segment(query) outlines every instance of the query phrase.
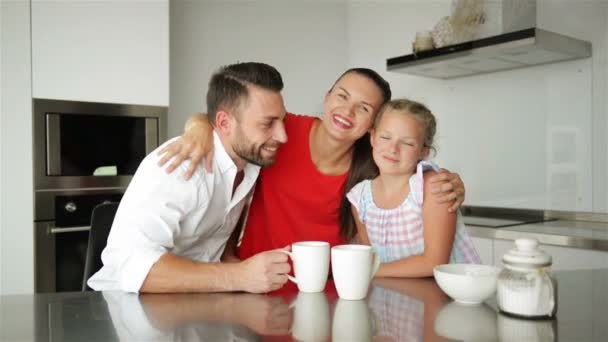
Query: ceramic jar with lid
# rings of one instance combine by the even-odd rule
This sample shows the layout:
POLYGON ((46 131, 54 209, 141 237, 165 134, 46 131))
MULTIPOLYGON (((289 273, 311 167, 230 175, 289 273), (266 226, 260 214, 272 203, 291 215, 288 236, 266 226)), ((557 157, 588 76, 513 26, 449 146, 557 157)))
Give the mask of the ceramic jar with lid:
POLYGON ((498 276, 497 285, 497 300, 499 309, 505 313, 525 318, 550 318, 554 316, 557 310, 557 284, 551 275, 552 257, 539 249, 537 239, 526 239, 515 240, 516 248, 512 250, 503 256, 504 268, 498 276))

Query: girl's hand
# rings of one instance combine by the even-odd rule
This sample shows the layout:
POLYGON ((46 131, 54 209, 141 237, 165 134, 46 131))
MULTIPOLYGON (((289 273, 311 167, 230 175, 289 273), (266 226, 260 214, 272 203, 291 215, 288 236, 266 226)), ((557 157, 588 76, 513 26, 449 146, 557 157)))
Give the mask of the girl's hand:
POLYGON ((464 203, 465 197, 465 189, 463 181, 457 173, 453 173, 445 169, 441 169, 437 174, 431 177, 430 181, 433 186, 431 192, 438 195, 438 203, 454 202, 448 209, 449 212, 454 212, 464 203))
POLYGON ((194 115, 187 120, 184 134, 179 138, 173 142, 167 145, 158 152, 158 155, 164 155, 157 164, 161 167, 171 160, 166 169, 166 173, 171 173, 182 163, 187 159, 191 159, 191 163, 185 175, 186 180, 190 179, 202 159, 205 158, 205 167, 208 172, 212 172, 213 148, 213 128, 209 123, 206 115, 194 115))

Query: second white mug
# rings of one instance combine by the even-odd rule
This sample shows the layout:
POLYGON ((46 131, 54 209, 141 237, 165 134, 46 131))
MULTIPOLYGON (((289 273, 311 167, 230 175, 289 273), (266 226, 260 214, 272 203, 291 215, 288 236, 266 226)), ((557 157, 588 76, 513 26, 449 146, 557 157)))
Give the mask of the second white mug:
POLYGON ((371 280, 379 268, 380 260, 377 254, 367 245, 361 245, 351 244, 349 245, 342 245, 336 246, 331 249, 331 254, 332 272, 335 285, 340 298, 350 300, 359 300, 366 297, 371 280))
POLYGON ((288 276, 290 280, 297 284, 299 290, 303 292, 320 292, 324 290, 328 276, 329 269, 330 247, 329 243, 321 241, 303 241, 303 242, 292 243, 291 252, 284 251, 292 259, 295 277, 288 276))

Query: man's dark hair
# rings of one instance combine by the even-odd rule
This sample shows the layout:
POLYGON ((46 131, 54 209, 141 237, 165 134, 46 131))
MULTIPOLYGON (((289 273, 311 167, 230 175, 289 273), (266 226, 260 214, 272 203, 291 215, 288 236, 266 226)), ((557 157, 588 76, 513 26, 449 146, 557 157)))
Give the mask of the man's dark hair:
MULTIPOLYGON (((339 215, 340 233, 345 239, 350 240, 356 235, 356 228, 351 209, 351 205, 346 196, 346 195, 356 184, 365 179, 370 179, 375 178, 378 174, 378 169, 373 160, 369 133, 366 133, 354 143, 352 160, 344 190, 344 195, 342 199, 339 211, 339 215)), ((338 79, 334 85, 343 77, 348 74, 353 73, 366 77, 374 83, 379 89, 383 96, 382 106, 390 101, 392 94, 389 83, 375 71, 367 68, 351 68, 343 73, 338 79)))
POLYGON ((249 95, 248 86, 252 85, 260 87, 264 89, 279 92, 283 89, 283 83, 281 75, 275 68, 265 63, 253 62, 244 62, 229 65, 222 67, 211 77, 206 97, 208 118, 211 124, 215 126, 215 121, 216 113, 220 110, 232 110, 234 115, 237 109, 243 102, 247 100, 249 95))

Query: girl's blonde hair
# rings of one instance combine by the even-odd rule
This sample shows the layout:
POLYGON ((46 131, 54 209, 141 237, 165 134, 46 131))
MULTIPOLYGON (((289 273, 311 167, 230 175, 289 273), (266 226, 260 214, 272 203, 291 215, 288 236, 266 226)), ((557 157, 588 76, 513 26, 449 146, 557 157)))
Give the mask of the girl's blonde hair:
POLYGON ((411 115, 422 124, 424 133, 424 146, 435 153, 436 153, 436 149, 433 144, 437 126, 434 114, 423 104, 418 102, 402 98, 404 99, 398 99, 392 100, 384 104, 375 118, 374 127, 375 129, 377 127, 384 114, 387 110, 393 110, 398 111, 406 115, 411 115))

